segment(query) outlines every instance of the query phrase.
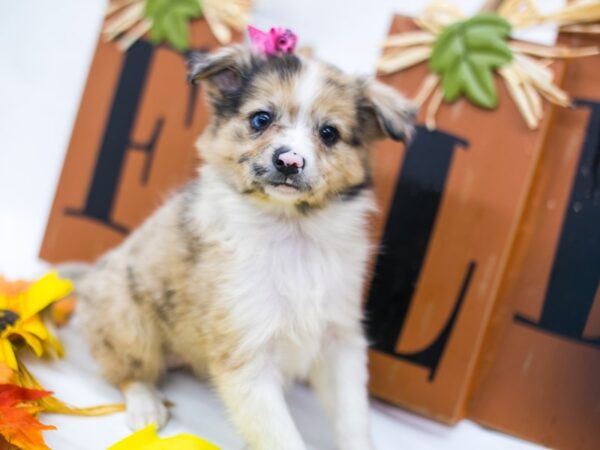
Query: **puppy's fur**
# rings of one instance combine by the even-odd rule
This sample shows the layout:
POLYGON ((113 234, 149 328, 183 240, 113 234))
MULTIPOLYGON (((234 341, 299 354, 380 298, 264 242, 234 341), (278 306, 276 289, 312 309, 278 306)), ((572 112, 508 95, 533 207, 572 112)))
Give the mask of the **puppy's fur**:
POLYGON ((291 55, 266 57, 234 45, 212 54, 194 55, 189 76, 194 83, 202 79, 213 115, 197 144, 203 161, 198 178, 182 189, 117 248, 107 254, 77 282, 80 323, 106 378, 124 390, 129 425, 137 429, 152 421, 164 424, 168 414, 154 385, 165 370, 167 355, 177 355, 199 374, 210 376, 239 432, 254 450, 299 450, 306 449, 284 402, 283 390, 288 380, 309 379, 331 417, 340 450, 371 450, 368 425, 366 342, 361 327, 361 294, 369 248, 365 216, 374 209, 368 149, 375 140, 387 136, 402 140, 411 133, 414 110, 399 93, 375 81, 347 76, 329 65, 291 55), (281 174, 272 157, 280 148, 305 160, 295 174, 281 174), (272 121, 263 130, 252 129, 251 122, 257 111, 269 112, 272 121), (325 142, 321 133, 327 125, 337 132, 336 142, 325 142))

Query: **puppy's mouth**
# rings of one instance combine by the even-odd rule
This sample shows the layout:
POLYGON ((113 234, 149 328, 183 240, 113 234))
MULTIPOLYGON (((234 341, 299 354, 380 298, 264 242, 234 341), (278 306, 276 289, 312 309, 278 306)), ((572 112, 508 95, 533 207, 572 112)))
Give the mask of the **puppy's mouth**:
POLYGON ((274 174, 272 173, 263 178, 262 182, 267 186, 280 192, 299 193, 309 191, 309 186, 308 184, 302 175, 290 175, 286 176, 282 174, 274 174))
POLYGON ((269 182, 268 185, 275 191, 279 194, 286 195, 295 195, 301 192, 301 188, 298 184, 288 180, 282 182, 269 182))
POLYGON ((287 180, 283 182, 270 182, 269 185, 282 190, 292 191, 296 192, 301 190, 300 186, 296 183, 293 182, 289 180, 287 180))
POLYGON ((294 197, 310 191, 310 186, 302 173, 287 175, 273 169, 254 164, 252 167, 254 178, 253 182, 255 186, 260 186, 265 193, 274 195, 276 197, 294 197))

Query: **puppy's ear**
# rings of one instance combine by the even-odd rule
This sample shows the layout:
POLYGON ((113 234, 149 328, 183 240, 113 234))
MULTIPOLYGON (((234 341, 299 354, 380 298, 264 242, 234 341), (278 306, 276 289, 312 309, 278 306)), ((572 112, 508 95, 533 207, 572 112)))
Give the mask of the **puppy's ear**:
POLYGON ((201 80, 207 82, 207 91, 211 97, 215 97, 234 94, 240 90, 248 72, 252 66, 254 55, 252 51, 245 47, 240 45, 232 45, 234 46, 224 47, 212 53, 196 52, 191 54, 188 62, 189 72, 188 79, 192 84, 196 84, 201 80))
POLYGON ((367 103, 367 108, 371 110, 375 116, 377 123, 378 129, 376 134, 378 138, 388 137, 397 141, 409 141, 414 131, 414 125, 418 108, 395 89, 375 80, 367 80, 364 85, 364 93, 367 103))

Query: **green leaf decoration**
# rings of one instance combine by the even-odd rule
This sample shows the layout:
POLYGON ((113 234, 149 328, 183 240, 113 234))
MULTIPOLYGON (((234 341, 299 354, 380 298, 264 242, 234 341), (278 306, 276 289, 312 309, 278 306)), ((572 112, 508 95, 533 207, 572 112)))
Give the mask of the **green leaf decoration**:
POLYGON ((156 44, 166 41, 174 48, 180 51, 188 50, 190 45, 189 30, 189 21, 202 16, 202 8, 199 0, 145 0, 144 16, 152 21, 152 25, 149 34, 151 41, 156 44))
POLYGON ((499 68, 510 62, 513 56, 507 42, 511 27, 510 23, 501 17, 495 14, 486 13, 475 16, 467 20, 455 23, 448 26, 441 32, 434 44, 429 62, 430 69, 441 77, 444 99, 449 102, 456 100, 461 94, 465 95, 470 101, 479 106, 490 109, 496 108, 498 99, 492 71, 499 68))

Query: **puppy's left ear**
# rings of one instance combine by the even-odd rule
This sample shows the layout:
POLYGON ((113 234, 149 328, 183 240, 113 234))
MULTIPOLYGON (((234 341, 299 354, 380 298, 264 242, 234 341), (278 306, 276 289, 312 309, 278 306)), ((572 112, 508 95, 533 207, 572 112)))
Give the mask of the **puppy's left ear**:
POLYGON ((394 140, 406 142, 410 140, 414 131, 414 125, 418 110, 417 106, 412 103, 408 100, 399 92, 393 88, 375 80, 369 80, 365 82, 364 88, 365 96, 367 100, 369 109, 372 110, 377 120, 378 130, 377 137, 380 138, 388 137, 394 140))

